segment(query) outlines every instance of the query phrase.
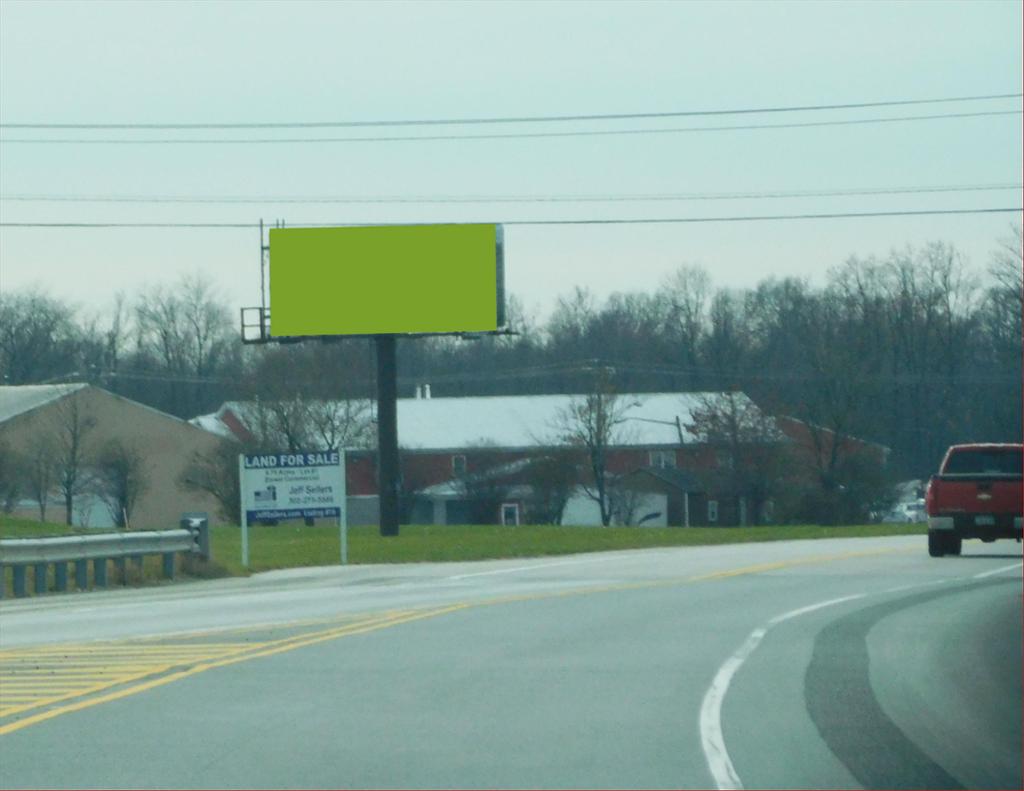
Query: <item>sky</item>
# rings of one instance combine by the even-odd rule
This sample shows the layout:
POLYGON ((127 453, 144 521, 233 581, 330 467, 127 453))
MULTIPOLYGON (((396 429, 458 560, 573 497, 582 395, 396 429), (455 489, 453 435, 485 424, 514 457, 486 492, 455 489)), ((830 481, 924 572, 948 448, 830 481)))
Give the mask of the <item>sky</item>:
POLYGON ((980 273, 1020 213, 615 225, 518 225, 535 220, 681 219, 1023 206, 1021 98, 837 110, 514 124, 243 129, 32 129, 17 124, 198 124, 386 121, 689 112, 1018 94, 1022 91, 1021 2, 389 2, 0 2, 0 224, 0 292, 36 288, 101 314, 118 290, 129 294, 199 272, 232 308, 259 304, 259 232, 254 228, 25 228, 10 223, 317 223, 506 222, 506 286, 540 319, 577 285, 603 298, 616 291, 654 291, 680 265, 703 266, 717 286, 745 288, 769 277, 799 276, 821 286, 829 270, 853 255, 865 257, 938 240, 957 246, 980 273), (275 143, 24 143, 17 140, 225 140, 486 135, 639 130, 642 134, 466 139, 275 143), (766 129, 768 125, 983 112, 1002 115, 766 129), (863 194, 868 191, 984 187, 965 191, 863 194), (762 128, 694 131, 724 125, 762 128))

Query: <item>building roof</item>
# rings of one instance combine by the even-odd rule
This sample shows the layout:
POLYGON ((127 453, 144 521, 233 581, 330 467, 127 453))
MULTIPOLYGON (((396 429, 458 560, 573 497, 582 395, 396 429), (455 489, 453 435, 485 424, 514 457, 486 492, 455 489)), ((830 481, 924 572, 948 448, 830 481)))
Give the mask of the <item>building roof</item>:
MULTIPOLYGON (((398 399, 397 420, 400 447, 409 450, 456 450, 486 447, 511 448, 531 448, 560 445, 558 438, 561 419, 571 405, 585 396, 579 395, 529 395, 525 396, 442 397, 398 399)), ((691 413, 709 393, 644 393, 619 395, 625 406, 625 422, 621 425, 619 446, 676 446, 697 441, 685 426, 692 421, 691 413)), ((248 409, 246 402, 226 402, 214 416, 201 416, 201 427, 221 433, 220 428, 211 428, 208 418, 214 417, 223 424, 229 411, 244 423, 248 409)))
POLYGON ((222 437, 229 438, 234 437, 234 434, 226 424, 220 420, 217 413, 202 415, 193 418, 188 421, 193 426, 222 437))
MULTIPOLYGON (((403 399, 398 402, 398 425, 400 444, 407 449, 432 449, 465 448, 483 445, 511 448, 521 448, 557 445, 564 413, 584 396, 562 395, 531 395, 451 398, 403 399)), ((694 440, 685 427, 690 421, 690 410, 697 405, 697 394, 654 393, 650 394, 625 394, 619 397, 626 406, 624 411, 625 421, 620 427, 621 441, 614 444, 630 446, 677 445, 694 440)))
POLYGON ((5 386, 0 386, 0 424, 59 399, 88 386, 82 383, 70 384, 5 386))

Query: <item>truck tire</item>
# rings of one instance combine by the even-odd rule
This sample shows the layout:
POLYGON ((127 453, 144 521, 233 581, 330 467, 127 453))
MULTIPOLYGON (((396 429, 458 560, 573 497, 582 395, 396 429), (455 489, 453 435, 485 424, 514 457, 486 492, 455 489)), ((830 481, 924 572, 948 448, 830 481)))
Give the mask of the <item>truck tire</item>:
POLYGON ((946 554, 957 555, 957 556, 961 555, 962 545, 962 538, 959 536, 950 534, 947 538, 946 549, 946 554))
POLYGON ((928 552, 931 557, 940 557, 944 555, 946 551, 946 543, 944 534, 934 531, 928 531, 928 552))

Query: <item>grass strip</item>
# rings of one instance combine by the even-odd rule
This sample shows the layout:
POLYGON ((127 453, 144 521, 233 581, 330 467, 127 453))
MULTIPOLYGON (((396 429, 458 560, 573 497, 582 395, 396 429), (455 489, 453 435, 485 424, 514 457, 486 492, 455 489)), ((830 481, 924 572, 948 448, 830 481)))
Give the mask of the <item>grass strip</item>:
MULTIPOLYGON (((381 537, 375 526, 355 526, 348 530, 349 563, 371 563, 448 562, 494 559, 540 557, 589 552, 647 548, 808 539, 925 534, 925 524, 872 524, 848 526, 778 525, 750 527, 613 527, 454 525, 403 525, 399 537, 381 537)), ((340 559, 340 542, 338 526, 331 524, 304 525, 291 523, 274 526, 253 526, 249 528, 250 572, 338 564, 340 559)), ((246 574, 241 562, 241 530, 232 526, 216 526, 211 529, 212 563, 185 562, 181 572, 201 577, 246 574)), ((0 517, 0 538, 35 537, 81 533, 82 528, 0 517)), ((143 582, 159 577, 155 558, 146 567, 143 582)))

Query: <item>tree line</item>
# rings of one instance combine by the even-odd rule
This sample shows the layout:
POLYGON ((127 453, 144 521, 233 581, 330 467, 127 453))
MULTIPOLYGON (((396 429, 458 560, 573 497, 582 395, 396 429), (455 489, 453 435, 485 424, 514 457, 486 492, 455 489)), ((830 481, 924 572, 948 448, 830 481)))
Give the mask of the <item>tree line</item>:
MULTIPOLYGON (((982 268, 972 268, 956 248, 937 242, 876 257, 852 257, 830 270, 822 287, 797 278, 766 278, 746 289, 717 288, 706 269, 684 265, 653 290, 617 293, 601 301, 584 285, 560 297, 549 318, 540 322, 513 295, 508 302, 510 334, 471 339, 444 337, 399 342, 399 394, 409 398, 417 385, 430 383, 433 396, 592 392, 596 381, 609 381, 617 392, 744 392, 770 414, 793 416, 838 438, 853 436, 888 446, 896 475, 921 478, 933 471, 947 445, 960 441, 1019 441, 1021 436, 1022 232, 1016 225, 982 268)), ((10 385, 83 380, 186 419, 214 410, 227 400, 244 400, 273 404, 320 399, 370 398, 375 394, 373 348, 365 338, 266 347, 242 346, 236 317, 207 281, 194 276, 131 296, 113 295, 109 309, 97 317, 41 291, 0 292, 0 380, 10 385)))

